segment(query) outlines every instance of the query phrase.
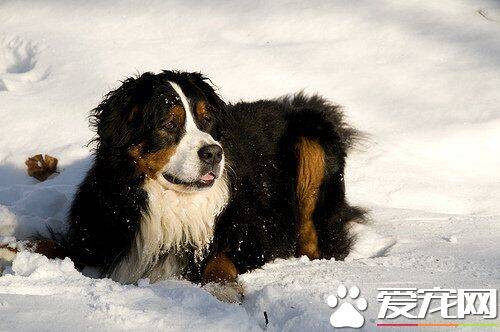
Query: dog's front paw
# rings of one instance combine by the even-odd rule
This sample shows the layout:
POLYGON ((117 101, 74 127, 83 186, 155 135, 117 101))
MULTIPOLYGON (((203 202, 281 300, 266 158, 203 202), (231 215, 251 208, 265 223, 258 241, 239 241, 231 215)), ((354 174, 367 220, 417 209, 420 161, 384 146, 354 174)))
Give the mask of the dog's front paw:
POLYGON ((205 284, 202 289, 204 289, 214 296, 219 300, 223 302, 230 303, 235 303, 239 304, 242 303, 244 296, 244 289, 243 285, 235 281, 230 282, 218 283, 213 282, 205 284))

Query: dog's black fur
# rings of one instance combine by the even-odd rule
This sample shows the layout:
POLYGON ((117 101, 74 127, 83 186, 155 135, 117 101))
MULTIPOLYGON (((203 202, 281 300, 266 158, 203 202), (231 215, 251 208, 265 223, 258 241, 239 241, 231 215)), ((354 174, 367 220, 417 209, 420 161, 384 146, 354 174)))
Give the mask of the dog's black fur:
POLYGON ((297 251, 297 235, 299 224, 296 190, 297 183, 297 164, 294 147, 300 136, 319 142, 325 152, 326 165, 324 181, 321 186, 316 209, 313 217, 318 236, 319 248, 323 258, 344 259, 353 243, 353 236, 347 232, 348 221, 363 221, 364 212, 361 208, 350 207, 345 198, 344 173, 346 154, 359 135, 357 131, 346 125, 339 107, 318 96, 308 97, 301 92, 295 95, 273 100, 265 100, 249 103, 241 102, 227 107, 222 118, 222 142, 231 166, 231 199, 223 214, 218 218, 213 246, 213 252, 226 252, 241 273, 259 267, 273 259, 293 257, 297 251))
MULTIPOLYGON (((140 226, 141 213, 146 207, 148 198, 142 187, 145 175, 138 172, 129 152, 132 146, 143 143, 147 151, 155 151, 178 140, 175 134, 167 138, 159 138, 154 130, 162 124, 168 80, 176 82, 192 97, 207 100, 213 114, 213 121, 204 130, 222 143, 227 162, 226 170, 230 192, 230 197, 226 207, 216 220, 214 241, 201 265, 191 258, 184 276, 198 282, 201 277, 199 268, 211 257, 222 251, 230 258, 240 274, 258 267, 274 259, 293 257, 297 251, 299 215, 296 191, 297 181, 297 162, 294 147, 301 136, 319 143, 325 152, 326 169, 313 217, 318 237, 318 245, 322 258, 344 259, 354 241, 347 228, 347 222, 363 220, 363 210, 349 206, 346 200, 343 179, 346 155, 357 136, 357 131, 346 125, 339 107, 318 96, 309 97, 301 93, 281 99, 225 105, 215 92, 210 82, 200 74, 166 71, 157 75, 149 73, 125 80, 119 88, 109 93, 101 104, 93 111, 92 122, 97 131, 95 162, 76 194, 69 217, 70 228, 64 243, 74 260, 80 264, 98 266, 105 276, 130 248, 140 226)), ((191 248, 184 248, 189 255, 191 248)))

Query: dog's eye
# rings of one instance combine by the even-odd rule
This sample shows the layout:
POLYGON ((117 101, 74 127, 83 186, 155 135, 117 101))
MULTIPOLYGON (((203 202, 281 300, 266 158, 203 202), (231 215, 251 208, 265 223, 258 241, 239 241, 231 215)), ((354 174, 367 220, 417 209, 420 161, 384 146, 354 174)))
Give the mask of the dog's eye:
POLYGON ((206 125, 208 125, 212 123, 212 117, 208 116, 209 115, 204 115, 202 119, 203 123, 206 125))
POLYGON ((162 129, 168 131, 172 131, 176 129, 177 127, 177 125, 175 121, 171 121, 167 122, 167 123, 163 125, 162 129))

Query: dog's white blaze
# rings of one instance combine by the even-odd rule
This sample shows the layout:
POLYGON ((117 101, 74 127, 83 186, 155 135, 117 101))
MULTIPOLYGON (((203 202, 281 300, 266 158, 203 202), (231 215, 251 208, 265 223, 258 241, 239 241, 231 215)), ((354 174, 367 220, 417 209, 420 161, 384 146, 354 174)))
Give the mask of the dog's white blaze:
MULTIPOLYGON (((156 179, 146 178, 143 187, 148 196, 148 207, 142 214, 139 230, 129 252, 117 265, 111 274, 111 278, 123 283, 133 283, 142 278, 149 278, 151 282, 179 276, 187 263, 181 249, 194 248, 195 254, 200 257, 213 239, 213 230, 215 218, 221 213, 229 199, 229 192, 225 176, 216 179, 214 184, 209 188, 197 191, 185 192, 175 190, 176 186, 172 185, 159 174, 156 179)), ((176 152, 162 172, 166 170, 184 180, 188 181, 199 176, 200 161, 197 153, 199 148, 206 144, 218 144, 210 135, 198 129, 191 113, 188 100, 178 85, 171 82, 172 86, 181 99, 186 113, 185 134, 177 147, 176 152)), ((222 159, 221 164, 221 173, 224 165, 222 159)))
POLYGON ((181 99, 185 113, 185 133, 178 145, 174 154, 166 168, 167 172, 186 182, 190 182, 198 180, 200 169, 200 162, 198 154, 198 150, 205 145, 214 144, 218 144, 211 135, 200 130, 195 123, 189 101, 179 86, 173 82, 169 82, 181 99))

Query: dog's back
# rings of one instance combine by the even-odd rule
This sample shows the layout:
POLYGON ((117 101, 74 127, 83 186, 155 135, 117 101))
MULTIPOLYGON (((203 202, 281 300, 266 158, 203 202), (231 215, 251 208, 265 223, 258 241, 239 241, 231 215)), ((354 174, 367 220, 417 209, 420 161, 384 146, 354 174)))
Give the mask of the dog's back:
POLYGON ((308 97, 302 94, 275 100, 231 105, 227 108, 225 127, 222 143, 225 148, 230 168, 231 199, 225 211, 218 219, 213 248, 213 252, 224 252, 235 265, 240 273, 261 266, 272 259, 306 255, 310 258, 328 258, 343 259, 348 253, 353 241, 353 235, 349 233, 349 222, 362 221, 364 212, 360 209, 351 207, 345 199, 344 172, 346 154, 358 136, 358 132, 345 124, 340 108, 318 96, 308 97))

